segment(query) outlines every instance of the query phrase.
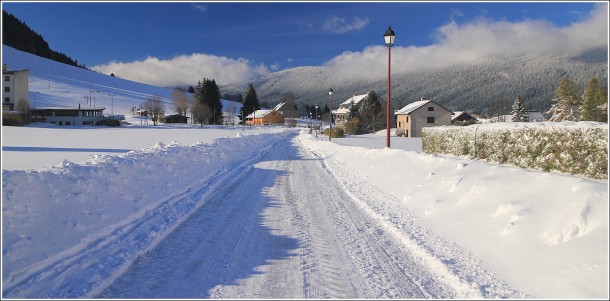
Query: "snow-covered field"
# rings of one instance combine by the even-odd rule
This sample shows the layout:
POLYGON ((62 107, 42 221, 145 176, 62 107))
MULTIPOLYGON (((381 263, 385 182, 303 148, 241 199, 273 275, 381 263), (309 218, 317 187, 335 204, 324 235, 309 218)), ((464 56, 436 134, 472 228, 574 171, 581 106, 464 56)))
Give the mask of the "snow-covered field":
MULTIPOLYGON (((371 135, 332 140, 296 129, 276 128, 184 128, 141 126, 124 128, 30 127, 2 127, 2 298, 478 298, 545 298, 608 299, 608 182, 577 176, 520 169, 463 158, 422 154, 420 139, 392 138, 392 149, 384 149, 385 135, 371 135)), ((41 78, 31 77, 29 89, 47 104, 57 106, 81 97, 63 98, 56 95, 75 95, 78 89, 63 81, 51 82, 52 90, 41 78)), ((115 106, 115 111, 126 115, 134 100, 125 96, 123 106, 115 106)), ((125 84, 124 89, 136 91, 141 86, 125 84)), ((65 77, 76 77, 66 71, 65 77)))

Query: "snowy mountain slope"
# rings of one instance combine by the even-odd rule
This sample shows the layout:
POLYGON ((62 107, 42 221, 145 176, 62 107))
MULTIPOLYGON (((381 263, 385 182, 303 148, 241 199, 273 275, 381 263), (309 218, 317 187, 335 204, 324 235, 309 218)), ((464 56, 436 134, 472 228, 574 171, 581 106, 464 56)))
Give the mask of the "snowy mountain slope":
MULTIPOLYGON (((29 69, 30 101, 32 106, 39 107, 64 107, 93 106, 106 108, 104 114, 117 114, 130 115, 133 106, 139 107, 146 98, 155 95, 160 96, 165 105, 167 115, 174 114, 171 98, 173 89, 154 86, 131 81, 60 63, 17 50, 2 44, 2 63, 8 65, 10 69, 29 69)), ((238 114, 242 104, 223 100, 223 111, 232 112, 234 107, 238 114)))
MULTIPOLYGON (((493 101, 503 97, 511 103, 517 95, 521 95, 529 109, 547 110, 550 106, 550 101, 561 78, 568 75, 583 89, 593 76, 600 78, 607 71, 608 47, 596 47, 578 51, 535 54, 509 59, 489 59, 483 63, 458 64, 443 68, 432 68, 392 74, 392 101, 395 110, 422 97, 433 99, 453 110, 485 113, 493 101)), ((375 90, 378 95, 386 95, 387 83, 387 73, 376 76, 353 74, 348 76, 335 74, 330 67, 299 67, 262 76, 252 81, 260 99, 273 103, 279 102, 283 93, 293 92, 297 98, 297 104, 328 103, 327 91, 331 86, 335 92, 333 98, 336 104, 352 96, 375 90)), ((247 83, 221 86, 222 93, 244 93, 247 83)), ((362 74, 369 71, 361 69, 362 74)))

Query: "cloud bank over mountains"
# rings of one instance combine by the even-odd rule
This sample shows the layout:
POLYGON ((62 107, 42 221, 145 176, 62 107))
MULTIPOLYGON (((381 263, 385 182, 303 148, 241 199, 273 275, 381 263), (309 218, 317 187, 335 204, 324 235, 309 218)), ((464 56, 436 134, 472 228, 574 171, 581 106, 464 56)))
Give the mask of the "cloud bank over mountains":
MULTIPOLYGON (((533 20, 526 20, 519 22, 496 21, 481 17, 468 23, 460 25, 453 21, 437 29, 434 35, 435 41, 433 45, 423 47, 403 46, 394 46, 391 51, 392 71, 397 73, 427 68, 441 67, 463 62, 468 63, 473 63, 492 58, 510 58, 549 51, 570 50, 585 46, 599 46, 608 45, 608 21, 607 4, 599 4, 590 15, 581 22, 562 28, 557 27, 549 22, 533 20)), ((367 47, 363 51, 353 52, 345 52, 328 61, 325 66, 333 69, 334 73, 341 75, 355 74, 364 77, 378 77, 387 74, 387 66, 388 54, 387 46, 380 45, 367 47)), ((400 37, 397 33, 396 45, 400 45, 400 37)))
MULTIPOLYGON (((537 20, 525 20, 518 22, 499 21, 481 17, 461 25, 452 20, 435 31, 433 35, 435 42, 428 46, 400 46, 408 45, 408 41, 402 42, 399 34, 392 50, 392 72, 398 73, 425 68, 441 67, 458 63, 473 63, 492 58, 510 58, 547 51, 570 50, 585 46, 593 46, 608 45, 608 3, 599 3, 593 11, 579 22, 566 27, 558 27, 549 22, 537 20)), ((144 60, 131 62, 114 62, 90 68, 105 74, 113 73, 118 77, 148 84, 166 87, 194 85, 204 77, 212 78, 222 85, 244 82, 271 72, 275 69, 263 63, 254 63, 246 58, 231 58, 199 53, 182 55, 167 59, 159 59, 151 56, 144 60)), ((354 76, 374 78, 387 74, 387 47, 383 45, 367 46, 361 51, 346 51, 327 61, 323 66, 329 68, 339 76, 354 76)), ((368 19, 357 19, 351 20, 332 18, 328 20, 328 30, 336 33, 355 30, 368 24, 368 19)))

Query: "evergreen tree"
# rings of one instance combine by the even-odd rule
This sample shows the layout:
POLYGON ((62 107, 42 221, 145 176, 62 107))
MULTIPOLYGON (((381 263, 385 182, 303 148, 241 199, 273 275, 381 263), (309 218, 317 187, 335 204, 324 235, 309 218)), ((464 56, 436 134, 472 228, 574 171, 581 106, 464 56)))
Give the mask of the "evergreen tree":
POLYGON ((251 83, 250 82, 243 98, 243 106, 244 116, 247 116, 252 113, 256 110, 260 109, 259 101, 257 95, 256 91, 251 83))
POLYGON ((567 78, 563 78, 560 82, 559 87, 557 88, 551 109, 546 113, 551 115, 548 121, 554 121, 558 122, 565 121, 580 121, 580 116, 582 104, 582 99, 579 95, 579 89, 575 82, 567 78))
POLYGON ((526 122, 528 121, 528 117, 525 111, 525 109, 522 98, 518 95, 515 100, 512 107, 512 121, 515 122, 526 122))
POLYGON ((583 95, 582 120, 607 122, 607 90, 599 84, 597 78, 593 77, 589 82, 585 90, 583 95))
POLYGON ((222 124, 222 103, 220 97, 220 92, 215 80, 211 79, 204 78, 203 82, 199 81, 194 93, 195 103, 201 103, 205 105, 212 113, 211 115, 207 114, 208 121, 207 119, 204 123, 211 124, 222 124))
POLYGON ((379 128, 383 125, 383 121, 384 113, 382 109, 377 95, 374 91, 370 91, 366 97, 362 101, 361 109, 360 114, 360 119, 365 130, 365 132, 370 132, 371 129, 373 133, 379 128))

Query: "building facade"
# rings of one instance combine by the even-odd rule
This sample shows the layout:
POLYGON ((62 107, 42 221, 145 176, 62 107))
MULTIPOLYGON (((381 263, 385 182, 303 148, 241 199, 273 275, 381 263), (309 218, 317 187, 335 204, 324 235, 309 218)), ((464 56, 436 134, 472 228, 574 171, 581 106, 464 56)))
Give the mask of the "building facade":
POLYGON ((2 96, 3 100, 2 111, 15 111, 15 105, 21 100, 29 102, 28 87, 28 76, 29 72, 28 69, 20 70, 8 70, 7 64, 3 64, 3 77, 2 96))
POLYGON ((90 108, 85 109, 77 108, 31 108, 32 120, 34 122, 42 122, 60 125, 60 126, 83 125, 92 125, 104 119, 103 114, 103 110, 106 108, 98 108, 94 109, 90 108))
POLYGON ((368 96, 368 92, 367 94, 358 95, 354 95, 339 105, 339 108, 334 112, 335 118, 335 122, 337 126, 343 126, 349 119, 352 106, 358 106, 362 100, 368 96))
POLYGON ((245 123, 248 125, 262 125, 281 124, 285 124, 285 117, 280 112, 272 110, 257 110, 245 117, 245 123))
POLYGON ((395 111, 397 128, 396 132, 396 136, 413 137, 422 137, 422 130, 424 127, 443 126, 447 126, 451 125, 451 117, 453 112, 433 101, 426 98, 421 98, 421 100, 411 103, 399 110, 395 111))

